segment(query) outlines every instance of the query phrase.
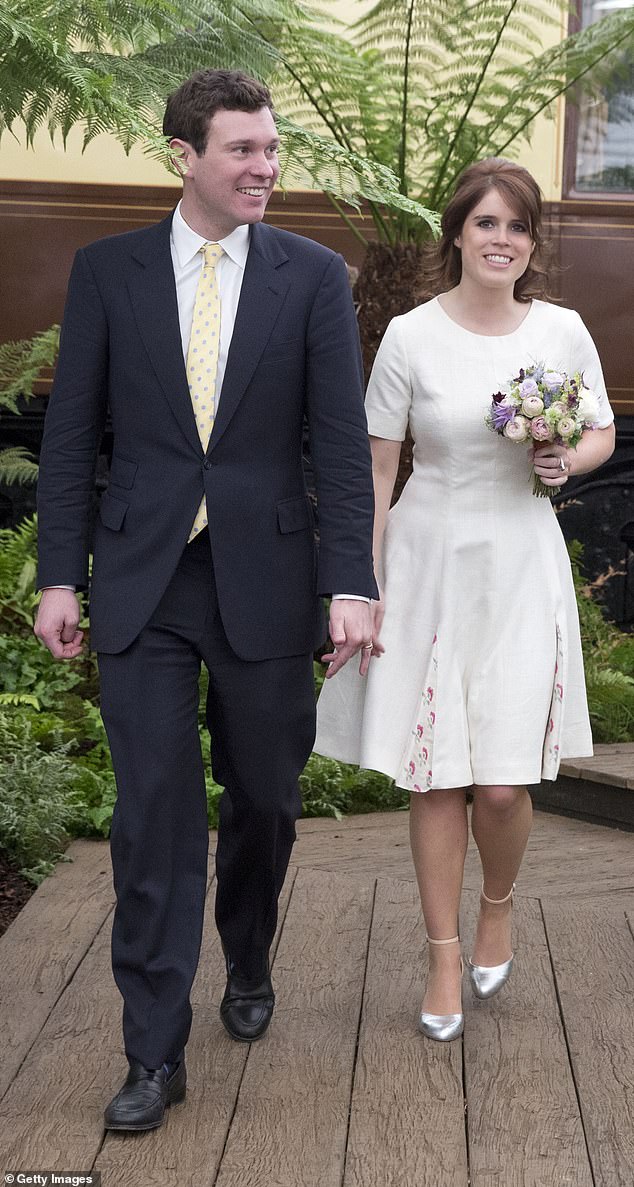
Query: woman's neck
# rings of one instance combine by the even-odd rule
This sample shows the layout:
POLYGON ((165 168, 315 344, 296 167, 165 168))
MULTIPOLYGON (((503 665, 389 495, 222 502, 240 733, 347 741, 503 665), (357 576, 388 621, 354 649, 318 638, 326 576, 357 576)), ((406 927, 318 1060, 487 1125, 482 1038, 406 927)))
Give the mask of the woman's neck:
POLYGON ((528 304, 514 299, 513 288, 491 288, 472 284, 467 278, 463 278, 457 286, 449 291, 440 295, 439 302, 446 313, 462 327, 476 333, 493 336, 511 333, 521 324, 528 311, 528 304))

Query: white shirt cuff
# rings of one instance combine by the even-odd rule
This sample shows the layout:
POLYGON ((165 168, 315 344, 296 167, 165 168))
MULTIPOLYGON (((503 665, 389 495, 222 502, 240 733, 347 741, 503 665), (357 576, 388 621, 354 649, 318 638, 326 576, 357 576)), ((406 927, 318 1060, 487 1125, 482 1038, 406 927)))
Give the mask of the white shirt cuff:
POLYGON ((363 602, 369 605, 371 599, 365 596, 360 595, 346 594, 332 594, 332 600, 351 600, 363 602))

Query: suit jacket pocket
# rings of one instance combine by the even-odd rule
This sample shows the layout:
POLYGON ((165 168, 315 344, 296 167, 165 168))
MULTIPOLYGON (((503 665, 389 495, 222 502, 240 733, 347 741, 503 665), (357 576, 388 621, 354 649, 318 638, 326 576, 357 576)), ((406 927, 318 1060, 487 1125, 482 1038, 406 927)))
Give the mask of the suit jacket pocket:
POLYGON ((109 478, 110 482, 124 489, 131 489, 133 485, 138 467, 138 463, 122 457, 115 453, 113 453, 110 469, 109 478))
POLYGON ((288 533, 313 528, 313 516, 310 501, 307 495, 297 497, 280 501, 277 505, 278 524, 281 533, 288 533))
POLYGON ((128 503, 114 496, 106 490, 101 497, 99 505, 99 516, 102 523, 108 528, 113 531, 118 531, 122 528, 129 505, 128 503))

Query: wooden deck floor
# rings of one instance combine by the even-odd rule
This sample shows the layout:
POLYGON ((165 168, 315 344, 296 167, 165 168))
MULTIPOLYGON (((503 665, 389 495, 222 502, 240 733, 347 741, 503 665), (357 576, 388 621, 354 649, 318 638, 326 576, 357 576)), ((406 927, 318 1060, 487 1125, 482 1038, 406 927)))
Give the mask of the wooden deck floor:
MULTIPOLYGON (((633 1187, 634 1174, 634 838, 631 834, 538 812, 515 903, 517 964, 510 985, 491 1003, 476 1002, 465 983, 466 1028, 463 1041, 445 1045, 423 1040, 415 1026, 425 973, 423 935, 408 848, 406 813, 303 822, 282 901, 273 969, 279 1004, 269 1034, 250 1048, 229 1041, 217 1017, 225 977, 211 908, 208 912, 202 959, 194 990, 195 1019, 188 1051, 188 1101, 170 1110, 162 1130, 146 1135, 103 1135, 102 1110, 126 1068, 119 1037, 120 1003, 109 969, 109 934, 113 901, 107 847, 96 842, 75 843, 72 858, 44 883, 0 942, 0 1007, 4 1050, 0 1066, 0 1174, 49 1171, 101 1172, 102 1187, 508 1187, 633 1187)), ((469 851, 462 929, 468 951, 477 909, 479 878, 476 854, 469 851)))

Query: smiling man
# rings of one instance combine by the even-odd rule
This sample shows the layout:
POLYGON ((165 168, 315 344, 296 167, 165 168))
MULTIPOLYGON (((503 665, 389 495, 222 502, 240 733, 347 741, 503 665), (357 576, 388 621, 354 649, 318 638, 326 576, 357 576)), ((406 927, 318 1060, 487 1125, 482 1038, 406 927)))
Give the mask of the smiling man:
POLYGON ((124 1001, 123 1029, 130 1074, 105 1113, 108 1129, 141 1130, 160 1126, 166 1106, 185 1097, 185 1049, 191 1025, 190 991, 201 946, 208 843, 204 772, 198 729, 198 679, 202 661, 210 672, 207 705, 214 777, 223 787, 216 859, 216 919, 228 966, 221 1018, 231 1038, 250 1042, 265 1033, 274 1008, 268 955, 300 808, 298 777, 313 747, 315 710, 311 655, 326 635, 321 595, 333 595, 329 632, 337 651, 329 676, 360 651, 360 670, 366 672, 371 648, 369 598, 376 595, 371 556, 373 497, 357 329, 345 265, 341 257, 313 242, 260 223, 279 173, 277 132, 268 89, 234 71, 198 71, 168 100, 164 126, 183 177, 183 197, 174 213, 159 225, 95 243, 78 252, 71 276, 56 377, 47 415, 39 488, 41 602, 35 631, 57 658, 72 660, 82 649, 77 590, 87 587, 90 507, 97 450, 107 414, 111 418, 114 442, 109 485, 99 505, 90 596, 91 643, 99 657, 102 709, 119 787, 111 843, 117 904, 112 937, 113 971, 124 1001), (320 515, 319 552, 302 467, 303 424, 308 424, 320 515))

